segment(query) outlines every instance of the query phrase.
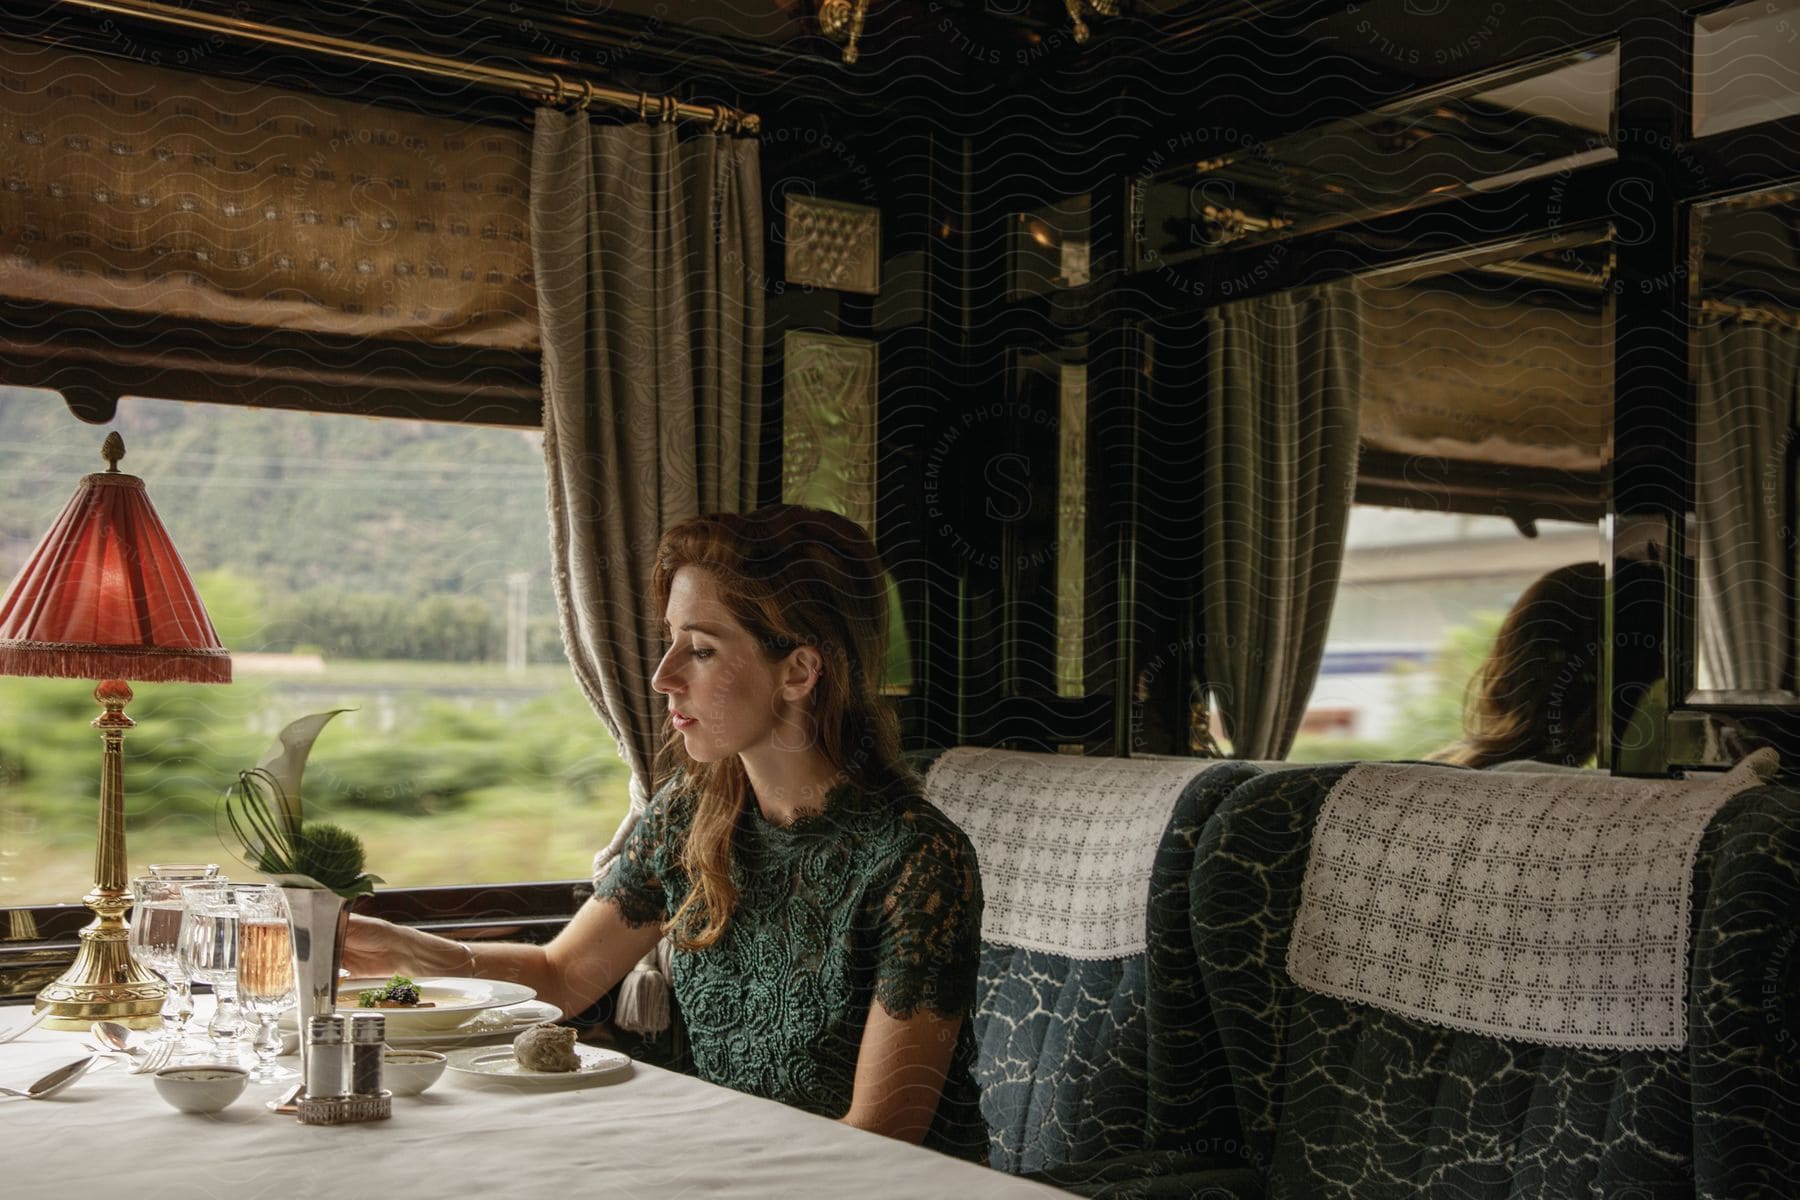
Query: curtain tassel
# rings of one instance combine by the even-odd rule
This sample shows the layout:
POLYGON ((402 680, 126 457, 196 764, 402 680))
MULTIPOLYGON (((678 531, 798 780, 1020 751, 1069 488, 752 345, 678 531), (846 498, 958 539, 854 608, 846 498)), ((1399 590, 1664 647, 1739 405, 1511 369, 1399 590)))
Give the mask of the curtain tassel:
POLYGON ((615 1020, 617 1027, 628 1032, 644 1035, 658 1035, 670 1028, 672 1012, 672 988, 667 939, 663 939, 634 967, 621 984, 615 1020))

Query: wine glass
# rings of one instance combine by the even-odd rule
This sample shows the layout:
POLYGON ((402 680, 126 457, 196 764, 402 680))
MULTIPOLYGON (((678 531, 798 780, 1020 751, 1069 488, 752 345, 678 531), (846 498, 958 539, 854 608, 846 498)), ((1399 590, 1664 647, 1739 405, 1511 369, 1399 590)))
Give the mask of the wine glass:
POLYGON ((258 1061, 249 1078, 254 1082, 268 1082, 296 1078, 296 1072, 273 1065, 282 1041, 275 1022, 281 1012, 296 1006, 296 999, 287 904, 280 888, 269 885, 241 885, 236 888, 238 919, 237 995, 240 1004, 258 1019, 252 1046, 258 1061))
POLYGON ((168 987, 162 1012, 162 1027, 159 1042, 179 1042, 193 1007, 187 969, 182 951, 183 883, 151 876, 141 876, 130 881, 135 907, 130 927, 129 951, 135 961, 165 981, 168 987))
POLYGON ((193 979, 211 986, 217 1003, 208 1026, 208 1035, 221 1046, 235 1041, 241 1030, 241 1013, 236 1002, 236 972, 239 950, 237 893, 242 885, 207 882, 185 884, 182 894, 184 903, 180 943, 187 956, 187 965, 193 979))

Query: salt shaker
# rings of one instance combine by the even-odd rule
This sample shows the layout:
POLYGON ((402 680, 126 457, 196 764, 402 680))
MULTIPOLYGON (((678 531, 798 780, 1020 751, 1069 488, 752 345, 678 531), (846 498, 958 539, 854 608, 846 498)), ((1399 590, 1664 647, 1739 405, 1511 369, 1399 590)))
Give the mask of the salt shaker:
POLYGON ((351 1093, 359 1097, 377 1096, 383 1091, 383 1054, 385 1038, 385 1018, 379 1014, 357 1014, 350 1018, 350 1057, 351 1093))
POLYGON ((345 1019, 337 1014, 312 1017, 308 1024, 305 1093, 308 1097, 337 1097, 347 1094, 345 1083, 345 1019))

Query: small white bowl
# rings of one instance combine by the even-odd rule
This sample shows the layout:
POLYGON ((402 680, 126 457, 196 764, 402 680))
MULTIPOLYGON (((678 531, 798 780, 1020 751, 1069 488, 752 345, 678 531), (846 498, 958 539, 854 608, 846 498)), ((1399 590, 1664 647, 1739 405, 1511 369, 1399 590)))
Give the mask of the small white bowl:
POLYGON ((431 1087, 444 1072, 447 1060, 444 1054, 425 1050, 407 1049, 387 1049, 383 1055, 383 1085, 395 1096, 416 1096, 431 1087))
POLYGON ((165 1067, 154 1075, 155 1086, 163 1100, 180 1111, 192 1113, 211 1113, 223 1110, 236 1100, 245 1089, 248 1076, 243 1068, 222 1064, 165 1067))

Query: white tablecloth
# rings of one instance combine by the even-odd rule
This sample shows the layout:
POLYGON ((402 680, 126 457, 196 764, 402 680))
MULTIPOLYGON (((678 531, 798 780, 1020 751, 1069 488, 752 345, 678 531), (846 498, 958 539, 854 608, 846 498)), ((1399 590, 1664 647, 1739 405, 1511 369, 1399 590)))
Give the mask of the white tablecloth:
MULTIPOLYGON (((47 1102, 0 1099, 0 1194, 11 1200, 56 1200, 113 1194, 145 1198, 251 1200, 257 1197, 404 1200, 601 1196, 648 1200, 712 1196, 880 1200, 884 1198, 1053 1197, 1067 1194, 644 1064, 622 1083, 576 1090, 506 1091, 466 1087, 448 1074, 419 1098, 395 1098, 390 1121, 317 1128, 268 1112, 263 1103, 288 1085, 251 1085, 233 1106, 211 1117, 179 1113, 159 1099, 150 1076, 131 1076, 122 1064, 98 1070, 47 1102)), ((0 1047, 0 1085, 18 1088, 80 1053, 83 1036, 39 1029, 0 1047)), ((0 1029, 19 1021, 26 1009, 2 1008, 0 1029)))

